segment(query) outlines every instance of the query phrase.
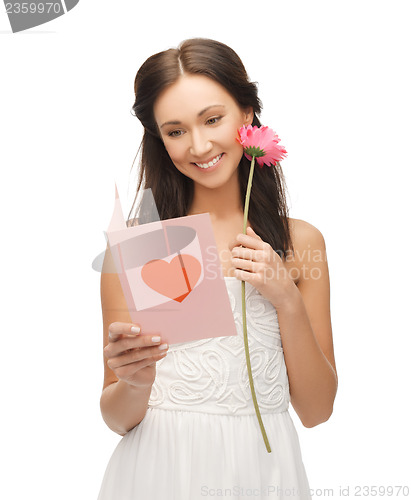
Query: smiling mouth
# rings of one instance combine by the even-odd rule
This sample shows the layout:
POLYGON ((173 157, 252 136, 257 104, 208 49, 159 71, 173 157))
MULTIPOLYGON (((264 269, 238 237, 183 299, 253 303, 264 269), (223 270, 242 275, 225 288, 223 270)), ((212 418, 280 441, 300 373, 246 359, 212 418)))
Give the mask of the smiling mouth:
POLYGON ((203 169, 207 169, 212 167, 213 166, 220 160, 223 155, 223 153, 221 153, 210 161, 211 162, 205 163, 195 163, 195 165, 203 169))

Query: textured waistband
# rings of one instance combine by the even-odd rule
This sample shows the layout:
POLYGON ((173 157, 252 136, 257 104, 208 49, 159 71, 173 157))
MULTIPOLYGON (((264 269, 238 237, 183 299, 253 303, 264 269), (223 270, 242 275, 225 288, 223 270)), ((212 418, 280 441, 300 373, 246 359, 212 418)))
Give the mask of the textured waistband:
MULTIPOLYGON (((237 407, 229 404, 227 407, 222 406, 218 406, 215 404, 199 404, 191 405, 173 404, 168 401, 167 403, 163 402, 156 404, 154 401, 149 403, 148 408, 166 410, 172 411, 193 412, 205 414, 209 414, 233 416, 248 416, 256 415, 255 409, 253 404, 245 407, 237 407)), ((288 402, 284 401, 278 406, 266 407, 259 404, 259 408, 261 415, 264 415, 287 412, 289 408, 288 402)))

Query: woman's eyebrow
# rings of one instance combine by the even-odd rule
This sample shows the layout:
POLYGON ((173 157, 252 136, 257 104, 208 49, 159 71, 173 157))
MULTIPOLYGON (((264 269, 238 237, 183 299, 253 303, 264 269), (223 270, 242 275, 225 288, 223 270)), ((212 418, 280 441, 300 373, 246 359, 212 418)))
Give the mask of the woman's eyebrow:
MULTIPOLYGON (((202 110, 198 113, 198 117, 200 117, 205 113, 212 108, 217 107, 225 108, 225 106, 224 105, 216 104, 214 105, 212 105, 208 106, 202 110)), ((179 121, 173 120, 175 121, 170 121, 166 122, 161 125, 160 129, 167 125, 179 125, 182 123, 179 121)))
POLYGON ((211 105, 205 108, 201 111, 198 113, 198 117, 200 117, 210 109, 216 107, 220 107, 225 108, 225 106, 223 105, 217 104, 215 105, 211 105))

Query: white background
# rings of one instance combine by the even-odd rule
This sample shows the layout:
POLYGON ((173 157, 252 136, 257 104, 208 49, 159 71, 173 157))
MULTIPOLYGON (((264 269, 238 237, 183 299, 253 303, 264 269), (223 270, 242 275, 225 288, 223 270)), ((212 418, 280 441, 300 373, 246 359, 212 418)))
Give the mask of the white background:
POLYGON ((350 487, 350 499, 355 497, 355 486, 411 485, 408 477, 410 441, 408 404, 410 355, 409 248, 410 93, 409 52, 411 41, 407 1, 267 1, 147 2, 84 1, 56 21, 13 35, 3 8, 0 15, 1 75, 0 85, 1 163, 2 300, 0 373, 2 386, 1 451, 3 467, 0 496, 8 500, 28 498, 68 500, 97 498, 104 470, 120 436, 110 431, 101 418, 99 402, 103 381, 102 328, 100 301, 100 275, 91 268, 92 259, 106 247, 103 231, 107 228, 114 202, 114 181, 118 185, 124 213, 128 215, 136 185, 136 165, 130 170, 141 138, 141 126, 132 114, 134 74, 147 57, 193 36, 213 38, 229 44, 241 57, 252 80, 258 82, 264 108, 261 121, 276 130, 289 153, 282 164, 287 180, 291 217, 303 219, 320 229, 326 241, 331 281, 331 309, 339 388, 331 420, 312 429, 304 428, 290 406, 299 437, 304 461, 314 498, 326 496, 340 497, 339 486, 350 487))

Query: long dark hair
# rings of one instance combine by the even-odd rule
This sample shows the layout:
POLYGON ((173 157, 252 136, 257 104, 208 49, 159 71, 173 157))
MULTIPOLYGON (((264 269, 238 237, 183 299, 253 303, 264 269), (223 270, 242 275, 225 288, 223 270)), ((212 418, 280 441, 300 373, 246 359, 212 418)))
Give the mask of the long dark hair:
MULTIPOLYGON (((207 76, 221 85, 228 91, 242 109, 253 108, 254 114, 252 125, 262 126, 257 116, 261 113, 262 104, 257 94, 257 84, 249 81, 245 68, 238 56, 228 45, 209 39, 195 38, 186 40, 176 49, 169 49, 153 55, 146 60, 137 72, 134 85, 135 101, 132 109, 144 128, 144 135, 140 146, 141 154, 140 174, 135 198, 129 214, 129 220, 135 204, 142 184, 144 189, 151 188, 158 211, 161 220, 186 216, 192 202, 194 193, 194 182, 174 166, 165 148, 154 117, 154 104, 161 91, 177 81, 182 74, 187 73, 207 76)), ((276 166, 260 168, 257 164, 254 171, 248 218, 255 232, 275 250, 282 258, 286 258, 288 249, 294 253, 288 220, 288 211, 285 192, 286 186, 281 167, 278 161, 276 166)), ((243 209, 245 204, 245 199, 250 163, 243 155, 238 167, 238 175, 243 209)), ((139 223, 144 223, 144 211, 141 209, 139 223)), ((133 217, 136 221, 138 206, 133 217)))

